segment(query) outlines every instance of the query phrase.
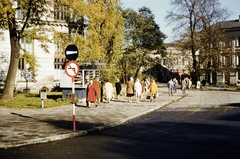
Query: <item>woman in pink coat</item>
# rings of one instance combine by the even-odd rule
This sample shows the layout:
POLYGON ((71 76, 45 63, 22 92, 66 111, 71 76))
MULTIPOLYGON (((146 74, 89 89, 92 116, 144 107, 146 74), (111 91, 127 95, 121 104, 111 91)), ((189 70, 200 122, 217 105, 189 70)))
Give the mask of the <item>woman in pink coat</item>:
POLYGON ((91 107, 90 103, 95 103, 95 107, 97 107, 97 97, 98 93, 99 93, 95 84, 94 84, 92 79, 91 79, 87 88, 87 97, 86 101, 87 99, 87 105, 89 109, 91 107))

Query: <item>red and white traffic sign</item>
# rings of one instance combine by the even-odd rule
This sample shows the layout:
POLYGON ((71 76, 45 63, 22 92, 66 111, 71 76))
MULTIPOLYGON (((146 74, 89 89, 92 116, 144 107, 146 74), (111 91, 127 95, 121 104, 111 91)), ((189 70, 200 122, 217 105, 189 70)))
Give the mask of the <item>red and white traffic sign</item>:
POLYGON ((65 67, 65 71, 68 76, 74 78, 72 77, 76 77, 78 74, 80 70, 80 68, 78 64, 74 61, 69 61, 66 65, 65 67))

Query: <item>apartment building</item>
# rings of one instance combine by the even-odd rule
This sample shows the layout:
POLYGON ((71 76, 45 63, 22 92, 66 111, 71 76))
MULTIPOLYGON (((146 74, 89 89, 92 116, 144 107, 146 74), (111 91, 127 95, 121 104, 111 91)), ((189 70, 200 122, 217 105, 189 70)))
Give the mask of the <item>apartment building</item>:
MULTIPOLYGON (((240 16, 239 19, 220 22, 222 30, 224 28, 225 40, 221 41, 221 45, 224 45, 224 47, 229 48, 227 51, 223 51, 218 58, 218 63, 219 61, 221 71, 217 72, 212 71, 206 77, 205 71, 201 71, 200 81, 205 80, 209 83, 214 84, 218 83, 221 84, 223 83, 228 84, 235 85, 240 78, 240 16), (206 79, 204 78, 209 77, 206 79)), ((167 57, 163 57, 162 63, 163 81, 166 81, 170 77, 175 77, 180 78, 178 73, 189 76, 192 71, 192 59, 191 52, 186 51, 186 52, 180 51, 177 47, 172 44, 167 44, 167 57)), ((198 57, 198 52, 196 54, 198 57)), ((199 67, 202 69, 204 67, 199 67)))
MULTIPOLYGON (((219 62, 221 65, 221 72, 211 72, 207 79, 206 80, 210 83, 214 83, 212 84, 219 83, 224 83, 229 85, 235 85, 240 78, 240 17, 239 15, 239 19, 226 21, 220 22, 222 30, 224 28, 225 40, 221 42, 225 47, 230 48, 226 50, 228 51, 223 51, 219 57, 219 62)), ((201 79, 202 81, 205 77, 205 74, 202 74, 201 79)))

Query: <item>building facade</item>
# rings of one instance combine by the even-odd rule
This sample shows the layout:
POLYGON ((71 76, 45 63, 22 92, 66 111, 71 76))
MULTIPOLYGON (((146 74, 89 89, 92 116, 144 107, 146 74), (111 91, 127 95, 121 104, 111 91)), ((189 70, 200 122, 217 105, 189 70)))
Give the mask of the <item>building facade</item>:
POLYGON ((210 84, 214 84, 218 83, 222 84, 222 83, 230 85, 236 85, 238 80, 240 79, 240 16, 239 19, 226 21, 220 22, 221 27, 224 31, 225 40, 221 41, 221 46, 222 44, 225 48, 229 48, 224 51, 222 51, 220 56, 218 58, 220 65, 222 71, 216 72, 211 72, 208 77, 208 79, 205 79, 205 74, 202 74, 200 79, 202 80, 204 79, 210 83, 210 84))
MULTIPOLYGON (((220 42, 226 49, 220 53, 219 57, 216 57, 220 67, 218 72, 214 71, 210 72, 207 76, 205 73, 203 65, 200 65, 201 74, 200 77, 200 81, 205 80, 210 84, 217 84, 217 83, 221 84, 236 85, 240 78, 240 16, 239 19, 220 22, 221 27, 224 31, 225 39, 220 42)), ((163 70, 163 81, 165 82, 168 78, 173 77, 181 78, 179 75, 186 76, 191 76, 192 68, 192 59, 191 52, 189 51, 184 52, 180 50, 172 44, 167 44, 167 56, 163 58, 161 65, 163 70)), ((197 50, 196 55, 198 59, 199 53, 197 50)), ((210 64, 214 65, 213 63, 210 64)))
POLYGON ((182 51, 173 44, 167 44, 166 50, 167 54, 167 56, 162 58, 162 62, 161 63, 163 76, 162 77, 162 81, 160 82, 167 82, 169 78, 171 78, 175 77, 180 81, 181 76, 190 76, 190 72, 192 67, 192 57, 190 52, 188 51, 184 52, 182 51))
MULTIPOLYGON (((60 73, 63 69, 64 65, 63 64, 66 60, 65 54, 64 50, 61 50, 59 44, 53 43, 48 43, 48 53, 41 47, 41 43, 38 40, 34 39, 31 42, 23 37, 20 41, 21 48, 20 52, 20 56, 18 70, 15 83, 15 91, 21 92, 25 89, 30 89, 30 92, 37 92, 43 87, 48 88, 49 91, 54 87, 60 83, 60 73), (22 56, 24 51, 34 55, 38 65, 37 70, 34 74, 35 78, 33 78, 33 72, 27 72, 28 65, 25 60, 22 56), (24 77, 23 72, 26 76, 24 77)), ((4 87, 4 82, 6 79, 9 67, 10 59, 10 54, 11 50, 9 32, 8 30, 1 30, 2 35, 1 36, 0 49, 0 63, 1 61, 0 70, 0 89, 2 90, 4 87)), ((54 30, 59 32, 68 33, 68 25, 66 21, 66 15, 62 12, 58 10, 58 12, 54 12, 54 15, 48 16, 48 20, 51 24, 51 27, 54 27, 54 30)), ((16 13, 16 20, 19 21, 23 17, 22 13, 20 8, 16 13)), ((53 37, 53 34, 49 32, 50 33, 46 33, 49 37, 53 37)), ((17 3, 14 3, 15 7, 17 6, 17 3)))

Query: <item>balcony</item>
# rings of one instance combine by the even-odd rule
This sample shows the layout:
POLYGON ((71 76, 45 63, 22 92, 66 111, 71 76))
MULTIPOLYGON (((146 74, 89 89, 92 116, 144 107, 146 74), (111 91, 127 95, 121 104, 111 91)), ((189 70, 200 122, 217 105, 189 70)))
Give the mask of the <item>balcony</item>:
POLYGON ((240 46, 236 46, 235 49, 235 51, 236 53, 240 53, 240 46))

